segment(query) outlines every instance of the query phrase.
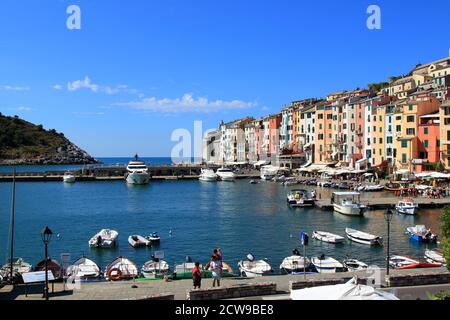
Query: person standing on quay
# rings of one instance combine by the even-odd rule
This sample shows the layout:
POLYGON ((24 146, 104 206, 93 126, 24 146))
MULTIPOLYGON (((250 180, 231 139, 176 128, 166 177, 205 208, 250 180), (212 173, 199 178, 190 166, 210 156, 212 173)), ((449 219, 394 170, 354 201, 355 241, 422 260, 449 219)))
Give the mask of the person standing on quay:
POLYGON ((200 269, 200 263, 196 261, 195 266, 192 271, 193 282, 194 290, 197 289, 201 289, 201 279, 202 277, 200 269))
POLYGON ((215 255, 211 257, 211 261, 210 265, 212 273, 213 283, 213 287, 216 287, 216 283, 218 287, 220 287, 220 283, 222 271, 222 267, 220 259, 219 261, 217 257, 215 255))

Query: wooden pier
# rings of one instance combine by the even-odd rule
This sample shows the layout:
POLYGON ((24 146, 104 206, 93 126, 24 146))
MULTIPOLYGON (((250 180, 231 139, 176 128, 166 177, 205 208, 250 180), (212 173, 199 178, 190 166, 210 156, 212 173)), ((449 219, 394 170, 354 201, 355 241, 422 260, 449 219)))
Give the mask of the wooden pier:
MULTIPOLYGON (((394 197, 385 197, 381 198, 362 199, 361 203, 367 206, 371 210, 381 210, 390 208, 394 208, 397 204, 402 198, 394 197)), ((417 198, 413 198, 420 208, 442 208, 446 206, 450 205, 450 198, 435 199, 431 199, 419 197, 417 198)), ((333 211, 334 209, 330 199, 324 199, 316 202, 316 206, 322 210, 327 211, 333 211)))

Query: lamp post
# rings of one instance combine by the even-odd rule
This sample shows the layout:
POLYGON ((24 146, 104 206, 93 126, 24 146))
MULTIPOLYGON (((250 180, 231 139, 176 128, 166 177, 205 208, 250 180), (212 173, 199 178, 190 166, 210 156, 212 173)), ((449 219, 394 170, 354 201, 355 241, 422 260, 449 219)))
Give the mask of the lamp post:
POLYGON ((385 212, 384 216, 387 223, 387 247, 386 266, 386 275, 389 276, 390 264, 389 265, 390 259, 390 225, 393 217, 393 213, 391 209, 387 209, 385 212))
POLYGON ((45 281, 44 296, 46 300, 49 300, 49 294, 48 275, 48 245, 50 241, 53 234, 53 233, 49 228, 48 226, 42 230, 41 235, 45 248, 45 281))

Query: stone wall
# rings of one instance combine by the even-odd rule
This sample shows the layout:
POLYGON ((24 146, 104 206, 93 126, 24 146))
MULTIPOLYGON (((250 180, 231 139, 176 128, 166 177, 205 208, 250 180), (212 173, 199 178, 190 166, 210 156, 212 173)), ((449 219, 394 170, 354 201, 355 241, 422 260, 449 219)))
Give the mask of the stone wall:
POLYGON ((273 295, 277 293, 275 283, 263 283, 259 284, 253 284, 239 285, 228 287, 214 288, 202 290, 187 290, 187 300, 196 301, 203 301, 214 300, 229 299, 246 297, 265 296, 269 295, 273 295))
POLYGON ((126 299, 129 300, 148 301, 169 300, 173 300, 175 299, 175 295, 171 293, 162 293, 164 294, 159 294, 155 295, 147 296, 140 298, 130 299, 126 299))
POLYGON ((395 287, 416 286, 429 285, 446 284, 450 283, 450 272, 443 268, 442 268, 432 272, 426 271, 424 270, 422 274, 421 273, 413 272, 409 274, 394 274, 386 277, 386 283, 388 287, 395 287))
MULTIPOLYGON (((322 279, 310 279, 298 281, 291 281, 289 285, 290 290, 297 290, 314 287, 327 286, 342 284, 346 283, 352 279, 352 277, 348 277, 350 278, 344 278, 322 279)), ((363 278, 358 278, 358 283, 363 285, 367 284, 367 279, 363 278)))

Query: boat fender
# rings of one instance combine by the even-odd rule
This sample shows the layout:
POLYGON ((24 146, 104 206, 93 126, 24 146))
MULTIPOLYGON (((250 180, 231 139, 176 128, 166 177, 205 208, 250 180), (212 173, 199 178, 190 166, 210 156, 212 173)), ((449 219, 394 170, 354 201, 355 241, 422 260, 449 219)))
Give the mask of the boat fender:
POLYGON ((108 273, 108 279, 111 281, 118 281, 120 280, 122 275, 122 271, 121 270, 117 268, 112 268, 108 273))

